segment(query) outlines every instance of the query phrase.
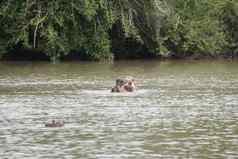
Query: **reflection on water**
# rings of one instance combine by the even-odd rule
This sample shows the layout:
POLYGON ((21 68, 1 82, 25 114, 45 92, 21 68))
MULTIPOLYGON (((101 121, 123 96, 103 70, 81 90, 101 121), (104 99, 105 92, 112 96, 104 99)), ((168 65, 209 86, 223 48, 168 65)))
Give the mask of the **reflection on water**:
POLYGON ((0 150, 1 158, 88 158, 113 159, 130 158, 143 159, 166 158, 237 158, 238 154, 238 73, 238 62, 219 61, 215 62, 207 61, 193 61, 189 62, 181 61, 166 61, 162 62, 154 61, 121 61, 113 64, 93 63, 65 63, 53 65, 45 63, 0 63, 0 150), (110 93, 110 88, 118 76, 133 76, 137 81, 139 89, 136 93, 114 94, 110 93), (67 123, 63 128, 45 128, 44 123, 52 119, 63 120, 67 123))

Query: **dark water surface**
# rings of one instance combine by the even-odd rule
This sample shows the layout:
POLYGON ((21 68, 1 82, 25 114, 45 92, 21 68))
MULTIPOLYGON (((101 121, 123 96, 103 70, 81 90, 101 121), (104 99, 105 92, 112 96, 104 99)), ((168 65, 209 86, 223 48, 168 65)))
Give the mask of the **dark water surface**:
POLYGON ((27 158, 51 158, 114 159, 146 159, 169 158, 212 158, 216 159, 231 158, 238 158, 238 61, 232 61, 144 61, 121 61, 113 64, 93 63, 63 63, 54 65, 47 63, 0 63, 0 158, 12 158, 16 159, 27 158), (134 93, 112 94, 109 90, 118 76, 132 76, 137 80, 138 91, 134 93), (44 123, 52 119, 63 120, 67 123, 61 128, 45 128, 44 123))

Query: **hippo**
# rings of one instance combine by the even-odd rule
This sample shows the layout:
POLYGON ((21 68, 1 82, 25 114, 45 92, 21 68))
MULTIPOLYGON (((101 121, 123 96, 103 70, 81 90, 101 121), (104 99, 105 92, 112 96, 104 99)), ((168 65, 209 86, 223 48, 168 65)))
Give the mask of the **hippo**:
POLYGON ((51 123, 47 123, 46 122, 45 127, 60 127, 64 126, 64 122, 60 122, 58 121, 52 120, 51 123))
POLYGON ((135 80, 133 79, 118 79, 116 80, 116 84, 111 90, 111 92, 134 92, 136 88, 135 84, 135 80))

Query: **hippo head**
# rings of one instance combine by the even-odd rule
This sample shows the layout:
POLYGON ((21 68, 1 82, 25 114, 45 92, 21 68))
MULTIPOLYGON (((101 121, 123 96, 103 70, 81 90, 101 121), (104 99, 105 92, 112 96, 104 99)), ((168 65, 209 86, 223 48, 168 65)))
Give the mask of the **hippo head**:
POLYGON ((133 92, 135 89, 135 80, 133 78, 129 79, 130 78, 124 79, 118 78, 116 81, 116 85, 112 88, 111 92, 133 92))

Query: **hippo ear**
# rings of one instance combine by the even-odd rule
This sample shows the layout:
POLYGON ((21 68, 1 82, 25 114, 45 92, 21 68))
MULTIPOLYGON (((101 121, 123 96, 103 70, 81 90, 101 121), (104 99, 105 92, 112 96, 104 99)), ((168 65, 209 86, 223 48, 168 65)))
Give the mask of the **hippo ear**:
POLYGON ((121 83, 121 79, 116 79, 116 85, 119 85, 121 83))

